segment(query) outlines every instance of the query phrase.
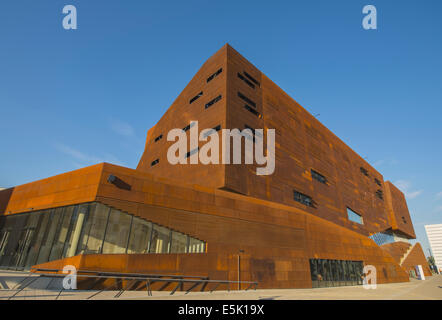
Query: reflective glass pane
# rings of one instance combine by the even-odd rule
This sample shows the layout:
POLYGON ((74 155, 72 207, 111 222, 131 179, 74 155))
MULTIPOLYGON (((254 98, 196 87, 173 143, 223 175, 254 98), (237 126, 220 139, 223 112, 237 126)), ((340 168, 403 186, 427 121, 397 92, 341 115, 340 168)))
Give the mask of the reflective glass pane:
POLYGON ((62 213, 63 209, 61 208, 50 210, 51 211, 46 234, 42 240, 42 244, 40 250, 39 255, 37 259, 37 264, 49 261, 50 253, 55 238, 56 232, 59 226, 62 217, 62 213))
POLYGON ((19 238, 15 253, 14 254, 13 264, 15 265, 16 269, 23 269, 28 252, 29 252, 31 241, 34 235, 34 229, 27 228, 26 225, 29 215, 27 214, 19 214, 20 221, 18 226, 16 222, 17 230, 13 231, 19 233, 19 238))
POLYGON ((63 255, 63 249, 64 249, 69 230, 74 209, 74 205, 69 207, 64 207, 63 210, 62 217, 58 226, 53 245, 51 250, 50 257, 50 261, 54 260, 61 259, 63 255))
POLYGON ((329 280, 333 281, 337 281, 338 280, 336 264, 336 260, 330 260, 331 275, 331 279, 329 280))
POLYGON ((329 261, 324 259, 323 261, 322 259, 323 267, 323 274, 324 272, 323 276, 325 281, 329 281, 330 279, 330 272, 329 261))
POLYGON ((82 238, 81 253, 86 254, 101 253, 105 232, 110 211, 110 208, 100 203, 96 203, 95 205, 91 206, 90 211, 89 218, 86 224, 88 225, 85 228, 86 232, 82 238))
POLYGON ((355 283, 355 281, 357 281, 356 277, 355 268, 353 262, 350 261, 349 263, 350 279, 348 279, 352 281, 352 285, 356 284, 355 283))
POLYGON ((0 233, 0 260, 4 253, 5 249, 7 244, 10 233, 8 230, 1 230, 0 233))
POLYGON ((171 253, 186 253, 187 251, 187 243, 188 239, 187 235, 177 232, 173 231, 172 234, 172 238, 171 253))
POLYGON ((31 214, 30 224, 27 225, 27 229, 33 234, 33 238, 29 247, 25 265, 26 268, 29 268, 37 263, 37 259, 39 254, 42 242, 46 232, 47 227, 50 221, 50 212, 47 210, 39 213, 38 215, 34 216, 34 213, 31 214))
POLYGON ((132 216, 119 211, 120 210, 112 209, 108 220, 103 248, 103 253, 125 253, 128 242, 130 228, 132 216))
POLYGON ((317 279, 318 272, 316 264, 316 260, 314 259, 310 259, 310 265, 311 275, 311 279, 312 281, 316 281, 317 279))
POLYGON ((77 205, 72 216, 71 221, 70 227, 64 250, 64 257, 71 257, 75 255, 80 242, 80 237, 82 233, 83 227, 86 221, 88 212, 88 205, 77 205))
POLYGON ((133 219, 128 248, 127 253, 147 253, 148 251, 152 228, 152 223, 140 218, 134 217, 133 219))
POLYGON ((170 230, 168 229, 154 224, 152 233, 151 244, 149 252, 152 253, 169 253, 170 230))
POLYGON ((324 279, 323 275, 324 273, 323 271, 322 260, 316 260, 317 262, 317 271, 318 269, 317 280, 319 281, 323 281, 324 279))
MULTIPOLYGON (((74 255, 84 254, 84 250, 85 246, 90 230, 91 224, 90 222, 92 218, 91 217, 95 209, 95 204, 91 203, 90 204, 86 204, 80 209, 79 213, 79 217, 81 217, 82 212, 84 217, 79 219, 81 220, 76 223, 82 225, 81 230, 76 246, 70 246, 73 247, 71 248, 76 247, 75 253, 74 255)), ((78 236, 76 235, 73 237, 75 238, 78 236)))
POLYGON ((0 266, 6 267, 10 267, 15 268, 16 252, 18 248, 20 237, 21 235, 19 231, 22 227, 23 222, 23 218, 20 218, 21 215, 16 215, 14 216, 8 216, 4 223, 3 230, 2 242, 2 246, 0 252, 0 266))

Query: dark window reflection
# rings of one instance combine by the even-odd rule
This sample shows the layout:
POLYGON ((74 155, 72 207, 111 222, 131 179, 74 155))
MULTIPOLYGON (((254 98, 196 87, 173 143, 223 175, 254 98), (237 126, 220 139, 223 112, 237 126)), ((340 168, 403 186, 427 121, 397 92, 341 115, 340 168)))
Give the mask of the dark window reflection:
POLYGON ((310 266, 312 285, 314 288, 323 287, 348 286, 362 285, 363 261, 357 261, 333 260, 323 259, 310 259, 310 266))

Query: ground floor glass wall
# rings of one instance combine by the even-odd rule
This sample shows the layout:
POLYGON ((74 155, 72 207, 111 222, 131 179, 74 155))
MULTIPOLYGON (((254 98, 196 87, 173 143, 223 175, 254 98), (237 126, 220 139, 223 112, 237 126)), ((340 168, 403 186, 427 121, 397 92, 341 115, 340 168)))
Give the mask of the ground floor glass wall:
POLYGON ((89 203, 0 217, 0 268, 26 270, 34 265, 80 254, 103 253, 103 254, 122 253, 200 253, 205 252, 205 243, 200 240, 123 212, 99 203, 89 203))
POLYGON ((363 284, 363 261, 328 260, 326 259, 310 259, 310 265, 312 284, 312 288, 325 287, 348 286, 359 285, 363 284))

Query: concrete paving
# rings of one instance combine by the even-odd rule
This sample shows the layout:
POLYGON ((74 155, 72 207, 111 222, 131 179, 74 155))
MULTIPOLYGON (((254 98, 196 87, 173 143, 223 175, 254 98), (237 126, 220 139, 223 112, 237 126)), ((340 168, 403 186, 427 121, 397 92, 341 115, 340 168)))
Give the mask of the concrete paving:
MULTIPOLYGON (((160 292, 154 291, 152 297, 148 296, 146 291, 125 291, 120 298, 113 298, 119 291, 104 291, 91 298, 91 300, 125 299, 138 300, 167 300, 171 299, 180 300, 442 300, 442 275, 435 275, 423 281, 413 279, 409 282, 403 283, 384 284, 378 285, 376 289, 365 289, 361 286, 308 289, 263 289, 247 291, 217 291, 212 293, 208 292, 192 292, 188 294, 184 292, 177 292, 171 296, 169 291, 160 292)), ((58 298, 60 300, 79 300, 86 299, 98 291, 93 290, 89 291, 81 291, 79 290, 62 292, 59 296, 60 290, 43 290, 36 287, 30 287, 20 292, 12 299, 17 300, 28 299, 37 300, 53 300, 58 298)), ((7 285, 8 289, 0 289, 0 300, 5 300, 18 291, 14 284, 9 281, 4 281, 6 274, 2 272, 0 275, 0 285, 3 278, 3 285, 7 285)), ((7 275, 18 279, 25 274, 10 272, 7 275)))

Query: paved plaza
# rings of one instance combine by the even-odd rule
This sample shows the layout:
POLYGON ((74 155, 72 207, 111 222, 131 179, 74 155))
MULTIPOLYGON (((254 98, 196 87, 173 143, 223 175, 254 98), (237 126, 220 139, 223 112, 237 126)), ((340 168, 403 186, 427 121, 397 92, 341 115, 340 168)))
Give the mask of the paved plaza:
MULTIPOLYGON (((119 291, 107 291, 101 292, 92 297, 97 291, 92 290, 88 291, 83 291, 79 290, 66 292, 61 292, 58 290, 43 290, 36 288, 26 288, 13 297, 14 300, 28 299, 70 300, 85 299, 89 298, 92 300, 101 299, 166 300, 170 299, 187 300, 411 300, 442 300, 442 275, 435 275, 423 281, 413 279, 409 282, 403 283, 384 284, 378 285, 376 289, 365 289, 361 286, 308 289, 263 289, 244 291, 233 291, 199 292, 191 292, 187 294, 184 292, 177 292, 173 295, 170 295, 170 291, 154 291, 152 296, 148 296, 147 291, 126 291, 118 298, 114 297, 119 291)), ((6 300, 17 292, 13 285, 6 281, 2 280, 12 276, 22 276, 23 274, 11 272, 0 272, 0 286, 5 289, 0 289, 0 300, 6 300)))

